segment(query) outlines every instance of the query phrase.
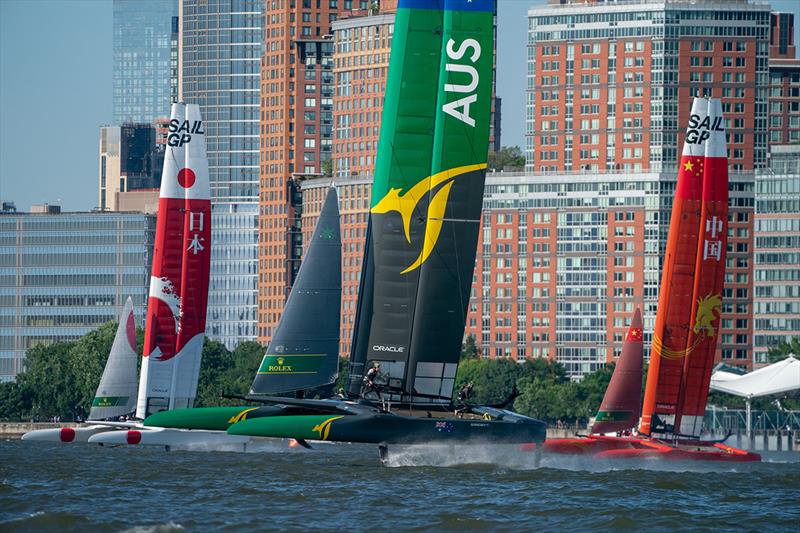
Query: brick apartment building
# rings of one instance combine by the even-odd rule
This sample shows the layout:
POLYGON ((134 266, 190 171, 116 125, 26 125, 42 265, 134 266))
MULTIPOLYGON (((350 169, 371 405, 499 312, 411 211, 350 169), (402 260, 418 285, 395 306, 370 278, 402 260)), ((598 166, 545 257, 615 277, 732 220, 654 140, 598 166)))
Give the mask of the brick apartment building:
MULTIPOLYGON (((772 33, 792 25, 792 18, 770 12, 769 6, 733 0, 711 5, 682 2, 625 2, 542 6, 529 10, 527 172, 488 175, 481 234, 466 332, 475 336, 484 356, 522 359, 540 357, 558 358, 574 378, 597 369, 617 355, 633 306, 643 306, 646 332, 652 331, 676 174, 675 164, 694 93, 722 97, 728 124, 731 179, 730 232, 719 359, 752 368, 755 176, 766 172, 768 140, 791 125, 791 93, 799 85, 790 72, 780 75, 785 119, 773 127, 769 111, 774 91, 774 63, 768 58, 781 48, 772 33)), ((334 57, 337 91, 334 98, 334 171, 343 201, 344 286, 341 353, 348 353, 369 199, 374 116, 380 105, 368 104, 363 120, 338 102, 356 100, 344 90, 362 90, 353 80, 367 80, 372 66, 339 70, 353 53, 336 45, 334 57), (356 139, 352 128, 366 126, 356 139)), ((311 228, 330 178, 305 181, 303 228, 311 228)), ((351 26, 369 27, 369 21, 350 22, 351 26)), ((785 44, 783 55, 794 55, 785 44)))

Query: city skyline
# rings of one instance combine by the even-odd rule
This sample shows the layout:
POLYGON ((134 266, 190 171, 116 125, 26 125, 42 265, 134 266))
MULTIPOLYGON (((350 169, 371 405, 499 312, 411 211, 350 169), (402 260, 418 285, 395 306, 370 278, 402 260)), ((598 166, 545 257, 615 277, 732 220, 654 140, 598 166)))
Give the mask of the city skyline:
MULTIPOLYGON (((88 0, 77 0, 73 2, 8 0, 0 3, 0 117, 0 200, 15 202, 18 209, 25 211, 34 203, 60 203, 65 211, 85 211, 96 207, 97 134, 99 125, 113 125, 113 3, 88 0), (59 124, 61 128, 68 128, 69 135, 45 137, 44 144, 27 142, 28 136, 17 136, 15 132, 21 123, 38 124, 59 124), (32 159, 37 161, 37 173, 19 179, 32 159), (15 43, 23 42, 40 44, 27 47, 22 55, 15 43)), ((544 0, 498 0, 498 25, 508 30, 498 32, 498 80, 498 96, 503 99, 502 145, 524 147, 525 81, 527 14, 529 6, 544 4, 544 0)), ((777 0, 770 2, 774 10, 792 12, 800 20, 800 4, 792 0, 777 0)), ((799 41, 800 25, 795 25, 795 41, 799 41)))

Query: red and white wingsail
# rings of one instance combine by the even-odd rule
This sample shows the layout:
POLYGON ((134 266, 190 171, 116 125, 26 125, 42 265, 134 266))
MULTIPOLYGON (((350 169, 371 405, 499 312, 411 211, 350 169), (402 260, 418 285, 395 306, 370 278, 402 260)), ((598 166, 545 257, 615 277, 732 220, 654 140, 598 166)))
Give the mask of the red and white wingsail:
POLYGON ((666 250, 640 430, 642 434, 662 436, 699 436, 709 386, 721 310, 727 236, 728 184, 724 121, 719 99, 694 98, 680 165, 666 250))
POLYGON ((714 361, 721 315, 728 229, 728 196, 729 192, 725 128, 720 99, 710 99, 708 105, 708 117, 706 127, 709 135, 705 147, 703 166, 703 183, 698 242, 689 335, 687 345, 690 349, 685 356, 680 400, 675 426, 680 435, 699 436, 701 432, 714 361))
POLYGON ((205 329, 209 279, 211 243, 211 207, 204 127, 197 104, 173 103, 161 185, 145 332, 144 349, 136 414, 138 419, 161 410, 192 406, 196 393, 205 329))

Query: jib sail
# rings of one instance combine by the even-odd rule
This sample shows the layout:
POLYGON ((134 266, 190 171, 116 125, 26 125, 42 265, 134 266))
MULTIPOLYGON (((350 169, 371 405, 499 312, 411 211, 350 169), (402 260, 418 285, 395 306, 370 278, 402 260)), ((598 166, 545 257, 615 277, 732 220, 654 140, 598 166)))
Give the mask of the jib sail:
POLYGON ((251 387, 251 394, 272 394, 318 387, 334 382, 337 378, 341 295, 341 246, 338 198, 335 187, 328 191, 320 216, 278 325, 251 387))
POLYGON ((136 406, 136 395, 138 383, 137 373, 136 327, 132 300, 129 296, 120 315, 119 325, 97 390, 90 411, 90 420, 100 420, 114 418, 133 413, 136 406))
POLYGON ((161 410, 192 406, 196 393, 204 338, 209 280, 211 240, 211 208, 204 128, 198 105, 177 103, 172 107, 161 185, 145 331, 144 349, 137 408, 137 419, 161 410))
POLYGON ((365 367, 379 361, 389 389, 403 393, 408 400, 414 396, 450 398, 459 358, 475 258, 487 158, 493 75, 493 0, 401 0, 398 4, 372 194, 369 231, 352 358, 350 391, 357 394, 365 367))
POLYGON ((643 356, 643 336, 641 312, 637 307, 634 314, 623 345, 621 354, 618 360, 611 379, 598 412, 591 432, 598 434, 634 429, 638 425, 641 406, 642 390, 643 356))

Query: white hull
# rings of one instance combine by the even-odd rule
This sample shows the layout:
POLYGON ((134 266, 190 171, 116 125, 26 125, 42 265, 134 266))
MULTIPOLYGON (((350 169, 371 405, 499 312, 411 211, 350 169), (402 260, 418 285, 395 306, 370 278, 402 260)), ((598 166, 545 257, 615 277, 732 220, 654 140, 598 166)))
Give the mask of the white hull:
POLYGON ((251 437, 232 435, 219 431, 188 430, 165 428, 143 428, 137 429, 110 431, 97 434, 89 439, 89 443, 104 445, 132 445, 155 446, 182 449, 246 451, 248 444, 252 442, 251 437))
POLYGON ((58 442, 69 443, 84 443, 89 442, 90 437, 116 429, 108 426, 94 426, 70 428, 56 428, 36 430, 25 433, 22 437, 22 440, 29 441, 58 442))

